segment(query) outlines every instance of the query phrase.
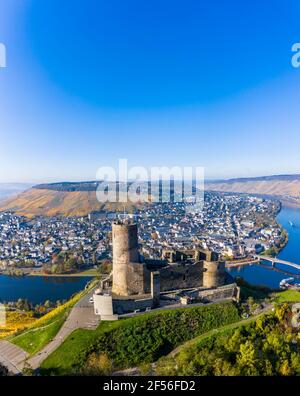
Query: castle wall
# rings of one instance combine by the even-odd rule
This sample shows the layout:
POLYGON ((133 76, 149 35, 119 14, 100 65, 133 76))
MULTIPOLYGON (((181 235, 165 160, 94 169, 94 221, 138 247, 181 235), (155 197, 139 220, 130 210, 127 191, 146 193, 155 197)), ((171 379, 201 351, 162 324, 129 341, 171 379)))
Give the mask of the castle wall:
POLYGON ((208 288, 215 288, 224 285, 225 281, 225 263, 217 261, 219 256, 212 252, 196 250, 182 251, 165 251, 166 258, 171 262, 180 258, 180 262, 172 263, 166 266, 159 267, 159 273, 154 274, 149 266, 149 270, 146 263, 141 262, 139 254, 138 245, 137 225, 129 222, 123 222, 121 223, 113 223, 112 230, 113 256, 113 283, 112 292, 114 296, 126 297, 136 295, 152 294, 158 300, 157 295, 161 292, 173 290, 195 288, 203 287, 208 288), (185 262, 188 260, 194 260, 197 258, 202 258, 195 262, 185 262))
POLYGON ((213 261, 203 261, 203 286, 209 288, 216 288, 216 287, 224 285, 225 281, 225 262, 213 261))
POLYGON ((154 306, 158 306, 159 305, 160 293, 160 275, 159 271, 154 271, 152 272, 151 273, 151 295, 153 299, 153 302, 154 306))
POLYGON ((125 296, 127 295, 143 293, 144 285, 144 267, 140 262, 138 247, 137 224, 113 223, 112 228, 113 258, 113 285, 112 292, 117 295, 125 296))
POLYGON ((136 311, 137 310, 144 310, 148 308, 148 309, 153 307, 153 300, 151 296, 141 299, 120 299, 114 298, 113 301, 113 312, 119 315, 136 311))
POLYGON ((234 283, 231 283, 233 284, 221 286, 217 288, 213 289, 203 290, 198 291, 193 295, 196 297, 203 299, 204 302, 213 302, 221 300, 230 299, 239 300, 240 295, 240 291, 238 286, 234 283))
POLYGON ((95 294, 93 295, 94 305, 94 311, 96 315, 100 315, 101 316, 101 320, 117 320, 118 316, 114 314, 113 309, 113 303, 112 296, 108 295, 95 294))
MULTIPOLYGON (((150 274, 146 267, 145 263, 128 263, 126 270, 126 284, 127 288, 125 290, 123 287, 123 295, 135 295, 149 293, 150 291, 150 274)), ((113 289, 114 294, 116 289, 113 289)))
POLYGON ((160 290, 165 291, 183 289, 187 288, 200 287, 203 285, 203 262, 198 262, 193 264, 173 264, 166 267, 160 269, 160 290))

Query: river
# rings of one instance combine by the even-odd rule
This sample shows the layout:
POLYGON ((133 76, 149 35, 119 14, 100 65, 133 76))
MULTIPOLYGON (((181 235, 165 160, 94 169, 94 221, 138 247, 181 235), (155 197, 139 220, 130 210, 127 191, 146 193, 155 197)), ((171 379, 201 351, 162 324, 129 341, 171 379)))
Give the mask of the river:
MULTIPOLYGON (((278 288, 281 280, 293 275, 299 275, 298 282, 300 282, 300 270, 295 269, 281 264, 276 264, 276 269, 272 269, 269 263, 263 262, 263 266, 255 264, 227 270, 233 277, 238 276, 243 278, 248 282, 252 284, 266 286, 272 288, 278 288), (292 275, 288 275, 288 273, 292 273, 292 275)), ((280 259, 300 264, 300 209, 291 208, 287 207, 283 207, 277 218, 278 222, 286 229, 289 235, 289 239, 288 243, 278 256, 280 259), (290 224, 291 221, 293 225, 290 224)))
POLYGON ((50 277, 44 276, 34 276, 12 277, 4 275, 0 275, 0 301, 3 302, 16 301, 21 298, 29 301, 34 304, 44 303, 47 299, 53 302, 69 299, 71 295, 83 289, 88 282, 93 278, 89 277, 71 277, 63 276, 65 277, 55 276, 50 277))
MULTIPOLYGON (((35 304, 42 303, 47 300, 54 301, 68 299, 71 295, 80 290, 82 290, 91 278, 89 277, 60 277, 34 276, 12 277, 0 275, 0 302, 15 301, 21 298, 26 299, 35 304)), ((299 275, 299 283, 300 281, 300 270, 277 264, 277 269, 272 269, 269 263, 265 262, 263 266, 254 264, 228 270, 233 277, 239 276, 243 278, 248 282, 255 285, 261 285, 273 288, 278 288, 280 280, 290 276, 280 271, 291 272, 299 275)), ((293 262, 300 264, 300 209, 296 209, 283 207, 278 216, 278 222, 288 231, 289 237, 289 241, 287 245, 278 256, 281 259, 293 262), (289 223, 292 222, 293 226, 289 223)))

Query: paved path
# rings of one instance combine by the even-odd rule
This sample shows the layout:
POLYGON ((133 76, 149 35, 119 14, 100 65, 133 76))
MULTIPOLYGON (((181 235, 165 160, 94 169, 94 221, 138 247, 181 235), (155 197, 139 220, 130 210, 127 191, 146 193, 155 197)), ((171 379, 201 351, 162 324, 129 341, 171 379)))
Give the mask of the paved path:
POLYGON ((39 352, 35 355, 29 358, 29 354, 19 347, 7 341, 0 341, 0 363, 6 367, 14 374, 21 374, 26 358, 29 364, 33 369, 37 369, 41 364, 53 351, 57 349, 66 338, 76 329, 81 328, 94 330, 97 327, 100 321, 100 316, 94 314, 94 305, 88 301, 94 293, 94 289, 75 304, 68 317, 55 337, 39 352))
POLYGON ((53 351, 57 349, 66 338, 76 329, 81 328, 94 330, 99 324, 100 320, 100 316, 94 314, 94 308, 93 304, 88 301, 93 294, 94 290, 92 290, 75 305, 71 311, 69 316, 53 340, 48 344, 39 352, 28 360, 29 365, 34 369, 37 369, 41 364, 53 351))
POLYGON ((3 340, 4 341, 0 341, 0 363, 6 367, 8 368, 8 370, 14 374, 18 374, 22 371, 25 359, 28 357, 28 353, 19 347, 7 341, 3 340))

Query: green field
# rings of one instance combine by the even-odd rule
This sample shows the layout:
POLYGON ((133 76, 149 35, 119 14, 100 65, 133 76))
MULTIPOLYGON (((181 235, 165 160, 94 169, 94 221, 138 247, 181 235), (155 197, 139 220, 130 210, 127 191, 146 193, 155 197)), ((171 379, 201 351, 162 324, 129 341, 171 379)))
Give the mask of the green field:
POLYGON ((60 329, 67 318, 73 306, 93 287, 93 282, 88 289, 78 293, 67 302, 64 304, 54 309, 47 314, 36 320, 34 324, 20 334, 17 334, 9 338, 9 341, 23 349, 31 355, 33 355, 39 351, 53 339, 60 329))
POLYGON ((48 320, 40 327, 34 327, 26 331, 19 335, 15 336, 10 341, 23 349, 31 355, 35 354, 50 342, 52 338, 54 338, 60 329, 67 317, 69 311, 67 309, 61 312, 56 316, 48 320))
POLYGON ((277 303, 292 302, 300 302, 300 291, 292 290, 287 290, 280 292, 276 293, 275 300, 277 303))
POLYGON ((144 363, 152 362, 169 353, 180 344, 212 329, 241 320, 238 311, 233 303, 229 302, 181 309, 154 312, 114 322, 102 322, 95 331, 83 330, 76 330, 63 342, 61 346, 48 357, 42 364, 41 373, 45 375, 53 374, 58 375, 65 375, 76 374, 84 372, 88 358, 93 354, 107 354, 112 363, 114 369, 132 367, 144 363))

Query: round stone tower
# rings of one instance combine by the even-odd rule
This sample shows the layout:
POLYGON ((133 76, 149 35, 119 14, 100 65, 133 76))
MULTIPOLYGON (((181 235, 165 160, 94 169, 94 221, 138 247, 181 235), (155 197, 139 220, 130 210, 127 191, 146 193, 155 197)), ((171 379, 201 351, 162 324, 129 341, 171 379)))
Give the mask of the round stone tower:
POLYGON ((112 292, 117 295, 126 296, 130 294, 130 281, 129 272, 130 263, 139 263, 140 261, 138 246, 137 224, 126 222, 116 222, 112 226, 113 261, 113 283, 112 292))
POLYGON ((209 288, 216 288, 216 287, 224 285, 225 281, 225 262, 217 261, 204 261, 203 264, 204 273, 203 274, 203 286, 209 288))

